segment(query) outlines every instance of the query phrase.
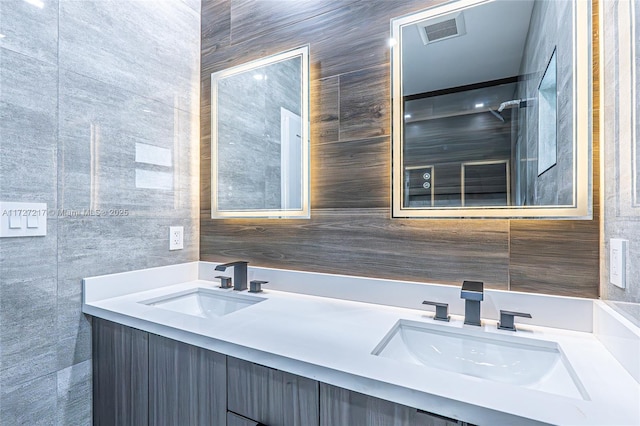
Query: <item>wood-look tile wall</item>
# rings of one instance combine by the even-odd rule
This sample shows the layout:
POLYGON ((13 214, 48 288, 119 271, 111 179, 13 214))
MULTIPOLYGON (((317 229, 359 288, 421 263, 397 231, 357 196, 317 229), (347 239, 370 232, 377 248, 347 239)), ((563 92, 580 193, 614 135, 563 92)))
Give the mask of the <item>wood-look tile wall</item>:
MULTIPOLYGON (((591 221, 485 220, 411 220, 390 218, 391 150, 390 58, 387 41, 390 36, 390 19, 440 2, 431 0, 366 0, 290 1, 202 0, 201 178, 201 259, 215 261, 247 259, 252 265, 459 285, 463 279, 483 280, 489 287, 522 291, 589 297, 597 297, 599 266, 598 187, 594 188, 596 218, 591 221), (308 43, 311 51, 311 189, 312 212, 310 220, 263 220, 245 219, 211 220, 210 212, 210 73, 308 43)), ((594 184, 598 183, 597 103, 594 99, 594 184)))

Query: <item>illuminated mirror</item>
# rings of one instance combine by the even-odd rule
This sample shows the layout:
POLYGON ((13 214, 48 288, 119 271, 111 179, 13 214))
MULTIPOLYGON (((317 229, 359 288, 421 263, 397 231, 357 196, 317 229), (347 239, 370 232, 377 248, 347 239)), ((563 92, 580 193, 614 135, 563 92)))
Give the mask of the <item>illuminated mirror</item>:
POLYGON ((393 168, 393 217, 461 217, 570 218, 587 219, 591 217, 591 24, 590 3, 586 1, 522 0, 462 0, 450 2, 392 20, 393 168))
POLYGON ((211 117, 212 191, 212 218, 310 218, 309 199, 309 47, 305 46, 218 72, 211 75, 212 113, 211 117))

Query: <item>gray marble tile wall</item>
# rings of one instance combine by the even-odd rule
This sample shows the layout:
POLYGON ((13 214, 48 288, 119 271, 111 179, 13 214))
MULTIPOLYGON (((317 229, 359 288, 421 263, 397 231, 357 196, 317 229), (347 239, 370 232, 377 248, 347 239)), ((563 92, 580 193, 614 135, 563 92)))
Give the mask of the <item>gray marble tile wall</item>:
POLYGON ((535 99, 519 110, 521 127, 519 143, 525 148, 521 151, 526 159, 527 194, 526 199, 528 205, 573 205, 573 150, 572 146, 573 118, 573 81, 572 76, 573 58, 572 19, 572 3, 566 1, 543 0, 535 2, 530 23, 520 74, 526 78, 520 85, 518 91, 520 99, 535 99), (554 51, 556 49, 557 77, 557 163, 538 177, 538 87, 554 51))
MULTIPOLYGON (((640 176, 640 160, 637 156, 640 151, 640 79, 636 76, 640 75, 640 1, 601 0, 601 9, 603 26, 601 30, 602 55, 601 62, 601 83, 603 87, 602 108, 603 120, 601 145, 604 157, 603 182, 604 237, 602 244, 601 296, 612 301, 640 303, 640 198, 638 192, 640 176), (628 240, 627 288, 621 289, 610 283, 609 243, 611 238, 620 238, 628 240), (635 20, 635 39, 630 39, 628 30, 618 28, 626 22, 632 22, 632 16, 635 20), (633 82, 633 71, 637 80, 633 82)), ((617 304, 624 309, 635 315, 636 319, 640 319, 638 305, 617 304)))
POLYGON ((48 234, 44 237, 0 239, 0 425, 91 425, 91 368, 90 319, 81 313, 81 281, 83 277, 195 260, 199 257, 199 211, 198 207, 199 149, 200 2, 196 0, 161 0, 148 2, 122 0, 96 1, 46 0, 28 2, 21 0, 1 0, 0 5, 0 201, 46 202, 53 211, 48 218, 48 234), (168 251, 168 226, 185 226, 185 250, 168 251), (135 147, 141 144, 160 149, 166 161, 139 160, 135 147), (168 184, 157 187, 140 184, 135 175, 141 171, 152 177, 168 177, 168 184), (78 212, 101 209, 102 216, 85 216, 78 212))

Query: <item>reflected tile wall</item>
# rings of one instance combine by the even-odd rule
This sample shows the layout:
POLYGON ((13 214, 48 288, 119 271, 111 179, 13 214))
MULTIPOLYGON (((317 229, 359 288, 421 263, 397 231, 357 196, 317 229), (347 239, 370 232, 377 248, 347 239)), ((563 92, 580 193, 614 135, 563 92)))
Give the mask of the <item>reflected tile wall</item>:
POLYGON ((527 200, 533 205, 569 205, 573 203, 573 151, 572 144, 573 108, 572 73, 567 71, 573 67, 572 26, 565 23, 571 23, 572 6, 570 2, 541 1, 535 3, 530 24, 530 30, 525 47, 525 54, 519 75, 526 75, 527 79, 519 87, 519 98, 524 99, 536 99, 520 111, 520 117, 528 122, 521 130, 529 161, 527 169, 529 187, 527 191, 527 200), (557 163, 538 177, 538 153, 538 87, 555 48, 556 52, 557 70, 557 89, 559 95, 557 99, 557 163))
POLYGON ((301 114, 301 95, 300 90, 301 60, 297 57, 220 79, 217 83, 218 92, 217 101, 218 138, 217 153, 220 160, 218 164, 218 202, 220 210, 265 209, 281 209, 281 107, 299 115, 301 114), (266 75, 265 80, 256 80, 256 74, 266 75))
POLYGON ((0 9, 0 67, 0 200, 45 203, 58 214, 50 214, 46 237, 0 239, 0 425, 91 425, 91 320, 81 312, 81 281, 82 277, 198 260, 199 103, 200 2, 195 0, 142 2, 134 1, 100 1, 42 0, 42 8, 22 0, 1 0, 0 9), (171 176, 167 190, 136 187, 136 170, 171 176), (168 252, 168 227, 175 225, 185 226, 185 250, 168 252), (136 144, 145 144, 147 151, 169 153, 169 162, 136 158, 136 144), (107 216, 81 216, 82 209, 107 209, 107 216), (127 215, 109 215, 108 209, 127 209, 127 215))
POLYGON ((160 212, 172 212, 177 208, 187 215, 197 195, 190 178, 197 163, 197 147, 190 146, 189 140, 197 132, 198 116, 162 103, 70 71, 60 70, 60 160, 62 167, 59 185, 60 197, 59 207, 66 209, 125 209, 156 214, 160 212), (161 165, 136 161, 136 145, 142 143, 171 152, 172 165, 161 165), (171 177, 168 189, 147 189, 136 183, 136 170, 161 173, 171 177))

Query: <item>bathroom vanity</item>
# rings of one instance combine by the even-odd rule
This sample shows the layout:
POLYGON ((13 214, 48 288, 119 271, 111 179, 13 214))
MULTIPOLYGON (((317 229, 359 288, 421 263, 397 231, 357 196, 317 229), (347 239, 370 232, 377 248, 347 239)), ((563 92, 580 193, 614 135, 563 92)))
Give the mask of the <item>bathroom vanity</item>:
POLYGON ((159 424, 160 419, 174 419, 173 424, 284 425, 465 424, 637 424, 640 419, 637 355, 640 334, 634 326, 598 300, 485 290, 481 326, 463 325, 464 302, 457 287, 249 267, 249 278, 269 281, 262 293, 253 294, 218 288, 214 263, 198 262, 84 279, 83 312, 93 316, 94 414, 97 424, 159 424), (530 312, 533 319, 517 319, 518 332, 498 330, 496 320, 500 308, 530 312), (510 367, 484 369, 480 359, 471 359, 471 370, 447 361, 476 352, 483 347, 491 364, 510 367), (449 303, 451 322, 434 321, 432 308, 421 304, 427 298, 449 303), (447 356, 435 360, 428 345, 436 347, 447 356), (528 367, 518 372, 520 362, 528 367))

